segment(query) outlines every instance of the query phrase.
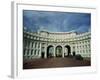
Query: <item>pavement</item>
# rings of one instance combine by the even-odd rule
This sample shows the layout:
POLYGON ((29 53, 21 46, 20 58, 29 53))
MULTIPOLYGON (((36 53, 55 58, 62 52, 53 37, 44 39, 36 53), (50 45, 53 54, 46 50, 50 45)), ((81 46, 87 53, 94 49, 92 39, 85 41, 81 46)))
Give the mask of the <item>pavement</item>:
POLYGON ((38 59, 34 59, 26 61, 23 62, 23 69, 32 69, 45 68, 52 68, 65 67, 78 67, 87 66, 91 66, 91 62, 90 59, 77 60, 73 58, 49 58, 45 59, 42 58, 38 59))

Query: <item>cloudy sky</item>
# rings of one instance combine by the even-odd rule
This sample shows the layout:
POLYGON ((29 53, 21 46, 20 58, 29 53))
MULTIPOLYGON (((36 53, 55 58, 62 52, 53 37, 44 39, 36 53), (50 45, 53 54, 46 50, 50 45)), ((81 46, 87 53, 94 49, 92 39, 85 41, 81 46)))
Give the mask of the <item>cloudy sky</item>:
POLYGON ((52 32, 74 32, 72 31, 80 33, 89 31, 91 28, 91 14, 87 13, 76 13, 72 12, 74 13, 64 12, 53 12, 41 11, 27 10, 23 10, 23 25, 24 29, 31 32, 35 32, 39 30, 46 30, 52 32))

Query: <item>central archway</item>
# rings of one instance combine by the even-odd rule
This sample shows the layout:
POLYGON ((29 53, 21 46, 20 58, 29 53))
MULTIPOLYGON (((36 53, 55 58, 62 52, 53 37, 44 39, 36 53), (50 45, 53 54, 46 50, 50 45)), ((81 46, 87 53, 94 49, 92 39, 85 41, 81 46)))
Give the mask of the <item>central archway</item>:
POLYGON ((56 57, 62 57, 62 45, 61 47, 60 45, 56 47, 56 57))
POLYGON ((47 57, 50 58, 54 56, 53 54, 54 50, 54 47, 51 45, 47 47, 47 57))
POLYGON ((69 56, 71 53, 71 47, 68 45, 67 44, 64 48, 64 56, 69 56))

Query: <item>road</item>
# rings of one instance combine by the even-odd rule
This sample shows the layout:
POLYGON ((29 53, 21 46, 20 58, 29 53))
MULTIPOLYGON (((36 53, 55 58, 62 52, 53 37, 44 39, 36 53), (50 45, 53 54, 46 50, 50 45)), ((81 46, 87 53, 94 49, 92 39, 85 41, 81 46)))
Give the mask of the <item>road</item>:
POLYGON ((40 58, 42 59, 35 59, 27 61, 26 60, 23 64, 23 69, 30 69, 43 68, 51 68, 64 67, 73 67, 86 66, 90 66, 91 64, 90 60, 76 60, 72 58, 50 58, 44 59, 40 58))

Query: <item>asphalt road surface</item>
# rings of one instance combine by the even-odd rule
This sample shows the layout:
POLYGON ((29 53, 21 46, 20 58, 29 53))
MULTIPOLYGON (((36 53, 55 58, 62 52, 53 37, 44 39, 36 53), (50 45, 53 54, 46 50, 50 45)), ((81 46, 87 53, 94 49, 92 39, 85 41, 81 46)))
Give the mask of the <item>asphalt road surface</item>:
POLYGON ((51 68, 64 67, 76 67, 87 66, 91 66, 91 62, 90 59, 78 60, 76 60, 72 58, 49 58, 45 59, 41 58, 42 59, 34 59, 26 61, 23 62, 23 69, 33 69, 46 68, 51 68))

